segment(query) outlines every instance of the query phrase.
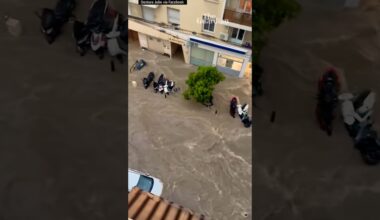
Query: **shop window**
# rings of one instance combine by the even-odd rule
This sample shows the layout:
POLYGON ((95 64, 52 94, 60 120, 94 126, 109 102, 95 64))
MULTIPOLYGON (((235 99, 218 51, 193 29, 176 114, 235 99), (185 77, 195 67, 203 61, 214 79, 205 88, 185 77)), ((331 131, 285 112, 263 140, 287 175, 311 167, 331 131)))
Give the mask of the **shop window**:
POLYGON ((218 66, 231 69, 235 71, 241 71, 242 65, 244 61, 245 60, 237 57, 235 57, 231 56, 222 54, 219 54, 218 57, 217 64, 218 66))
POLYGON ((231 68, 232 68, 234 61, 229 59, 227 59, 226 62, 226 67, 231 68))

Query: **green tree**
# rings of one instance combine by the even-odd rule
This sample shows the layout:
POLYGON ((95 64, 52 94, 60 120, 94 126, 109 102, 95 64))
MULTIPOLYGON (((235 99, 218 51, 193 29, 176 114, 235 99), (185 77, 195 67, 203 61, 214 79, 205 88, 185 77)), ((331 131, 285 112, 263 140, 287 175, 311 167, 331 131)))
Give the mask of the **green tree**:
POLYGON ((186 82, 188 87, 183 94, 185 99, 189 100, 193 98, 198 102, 204 104, 212 102, 212 93, 216 84, 217 84, 225 79, 224 73, 219 72, 216 67, 206 66, 199 66, 196 72, 191 72, 186 82))
POLYGON ((301 7, 297 1, 298 0, 255 0, 253 6, 253 63, 257 64, 259 59, 260 53, 262 49, 265 45, 267 40, 267 34, 275 28, 279 26, 283 21, 291 19, 298 15, 301 10, 301 7))

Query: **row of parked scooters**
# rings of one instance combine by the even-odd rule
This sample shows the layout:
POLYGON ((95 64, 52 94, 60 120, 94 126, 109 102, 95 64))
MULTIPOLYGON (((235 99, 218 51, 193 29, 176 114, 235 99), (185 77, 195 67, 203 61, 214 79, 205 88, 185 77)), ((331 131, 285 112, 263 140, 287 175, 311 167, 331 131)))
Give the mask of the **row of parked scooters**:
POLYGON ((318 87, 318 102, 316 110, 317 118, 320 124, 321 129, 326 131, 328 135, 332 135, 332 127, 335 116, 334 112, 339 103, 339 99, 342 103, 341 110, 345 126, 349 134, 353 139, 355 148, 359 150, 365 162, 370 165, 374 165, 380 163, 380 140, 375 129, 373 127, 373 119, 372 117, 373 109, 376 99, 375 91, 367 90, 357 94, 345 93, 338 96, 340 92, 340 81, 335 69, 328 69, 320 79, 318 87))
POLYGON ((147 89, 153 82, 153 88, 155 93, 159 93, 167 95, 171 94, 170 93, 176 92, 180 89, 175 87, 175 82, 168 79, 164 77, 164 74, 161 74, 159 77, 157 82, 154 81, 155 76, 154 72, 150 72, 147 77, 144 77, 142 81, 143 81, 144 88, 147 89))
POLYGON ((82 22, 76 19, 73 13, 76 6, 76 0, 59 0, 54 9, 44 8, 39 12, 37 14, 41 21, 41 31, 44 35, 48 43, 51 45, 62 32, 62 28, 70 19, 74 19, 73 32, 73 36, 76 42, 76 49, 81 56, 85 55, 87 51, 91 49, 101 59, 103 58, 107 50, 111 56, 116 56, 122 63, 124 55, 127 55, 127 21, 122 14, 118 12, 110 6, 107 0, 95 0, 90 7, 88 16, 86 21, 82 22))
POLYGON ((241 120, 241 121, 244 125, 244 127, 248 128, 251 126, 252 122, 249 117, 248 112, 249 105, 247 104, 242 104, 244 105, 239 104, 237 97, 233 97, 230 102, 230 114, 234 119, 237 112, 239 116, 241 120))

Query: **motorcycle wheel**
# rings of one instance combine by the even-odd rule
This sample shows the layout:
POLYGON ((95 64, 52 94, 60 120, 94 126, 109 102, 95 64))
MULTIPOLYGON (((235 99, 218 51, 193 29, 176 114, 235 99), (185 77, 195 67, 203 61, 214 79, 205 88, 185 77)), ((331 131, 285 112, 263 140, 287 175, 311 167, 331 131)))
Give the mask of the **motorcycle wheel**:
POLYGON ((124 63, 124 59, 123 55, 119 54, 120 55, 116 55, 117 60, 121 63, 119 64, 123 64, 124 63))
POLYGON ((85 51, 84 49, 79 46, 78 45, 76 49, 77 51, 80 55, 80 56, 84 56, 86 52, 85 51))
POLYGON ((332 136, 332 129, 331 125, 327 125, 326 127, 326 131, 328 136, 332 136))
POLYGON ((100 60, 102 60, 104 57, 104 52, 103 48, 101 48, 97 50, 96 53, 100 60))
POLYGON ((366 164, 371 165, 375 165, 379 163, 379 159, 377 154, 376 156, 374 152, 369 152, 361 151, 361 154, 363 159, 366 164))
POLYGON ((45 33, 45 39, 47 40, 48 44, 52 44, 54 41, 55 40, 53 36, 49 35, 46 35, 45 33))

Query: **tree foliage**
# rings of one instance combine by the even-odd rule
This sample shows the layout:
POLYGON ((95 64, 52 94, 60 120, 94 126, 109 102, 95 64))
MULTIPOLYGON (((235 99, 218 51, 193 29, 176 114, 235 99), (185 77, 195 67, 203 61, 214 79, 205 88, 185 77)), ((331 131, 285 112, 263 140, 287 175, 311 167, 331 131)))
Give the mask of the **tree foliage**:
POLYGON ((267 40, 267 34, 275 28, 279 26, 283 21, 294 18, 301 11, 301 7, 297 1, 298 0, 255 0, 253 6, 253 62, 257 63, 259 58, 260 52, 265 45, 267 40))
POLYGON ((193 97, 197 102, 204 103, 202 104, 208 103, 212 101, 212 93, 216 84, 217 84, 225 79, 224 73, 219 72, 216 67, 206 66, 199 66, 196 72, 191 72, 186 82, 188 87, 183 94, 185 99, 189 100, 193 97))

